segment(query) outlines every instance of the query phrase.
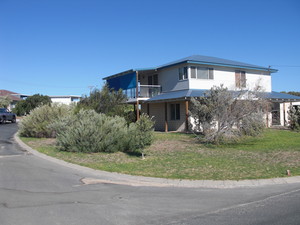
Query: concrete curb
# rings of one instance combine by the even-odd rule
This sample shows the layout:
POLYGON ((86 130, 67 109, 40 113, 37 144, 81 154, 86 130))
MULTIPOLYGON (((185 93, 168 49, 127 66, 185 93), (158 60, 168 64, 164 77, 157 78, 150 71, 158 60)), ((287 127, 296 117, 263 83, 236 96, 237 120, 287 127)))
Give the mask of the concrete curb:
POLYGON ((22 142, 18 136, 18 132, 14 136, 15 141, 24 149, 28 152, 36 156, 54 163, 83 172, 88 173, 95 178, 84 178, 81 180, 83 184, 98 184, 100 183, 113 184, 135 186, 162 187, 173 187, 196 188, 221 188, 225 189, 227 188, 250 187, 257 187, 267 185, 300 183, 300 176, 289 177, 283 178, 263 179, 249 180, 242 180, 238 181, 232 180, 189 180, 169 179, 137 176, 122 174, 113 172, 109 172, 98 170, 93 169, 75 164, 69 163, 65 161, 48 156, 33 149, 22 142))

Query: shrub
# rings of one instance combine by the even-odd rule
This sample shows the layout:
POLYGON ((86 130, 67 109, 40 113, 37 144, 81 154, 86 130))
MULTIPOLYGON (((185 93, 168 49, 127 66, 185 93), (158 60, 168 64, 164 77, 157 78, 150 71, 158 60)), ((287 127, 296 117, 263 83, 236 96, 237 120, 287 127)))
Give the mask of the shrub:
POLYGON ((153 141, 154 127, 153 129, 154 123, 152 120, 148 115, 144 114, 142 115, 141 115, 139 120, 135 123, 131 123, 129 127, 128 136, 128 151, 131 152, 141 152, 144 147, 151 144, 153 141))
POLYGON ((288 113, 289 115, 289 126, 292 130, 296 130, 296 131, 300 130, 300 107, 291 107, 288 113))
POLYGON ((57 126, 57 143, 60 149, 60 150, 74 152, 108 152, 125 151, 127 144, 127 139, 126 137, 128 128, 127 127, 125 119, 117 116, 113 117, 106 116, 105 114, 99 114, 92 110, 81 110, 75 115, 72 116, 67 120, 63 122, 69 126, 57 126))
POLYGON ((36 108, 31 111, 30 115, 27 116, 22 119, 20 126, 20 135, 26 137, 37 137, 39 138, 44 137, 53 138, 57 135, 55 129, 51 129, 51 124, 56 121, 71 114, 72 110, 72 107, 66 105, 62 105, 54 104, 52 106, 48 105, 44 105, 36 108))
POLYGON ((261 134, 264 130, 265 128, 265 124, 263 116, 263 113, 253 113, 243 118, 241 128, 241 130, 244 135, 251 136, 257 136, 261 134))
POLYGON ((261 133, 264 126, 262 121, 263 117, 261 112, 268 107, 268 102, 260 97, 261 94, 257 91, 246 91, 242 90, 234 92, 230 91, 222 86, 218 87, 214 87, 209 90, 211 91, 206 92, 204 97, 201 97, 196 99, 192 98, 191 101, 190 114, 195 123, 193 130, 201 141, 213 143, 217 144, 227 142, 233 142, 238 140, 242 134, 254 136, 261 133), (200 136, 198 132, 202 132, 200 136))

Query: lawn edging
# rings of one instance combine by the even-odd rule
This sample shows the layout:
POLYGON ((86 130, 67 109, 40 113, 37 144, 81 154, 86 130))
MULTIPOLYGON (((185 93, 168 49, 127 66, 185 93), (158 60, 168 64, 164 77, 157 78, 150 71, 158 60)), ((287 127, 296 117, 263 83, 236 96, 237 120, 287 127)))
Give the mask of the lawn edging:
POLYGON ((170 179, 149 177, 128 175, 114 172, 109 172, 90 168, 67 162, 63 160, 51 157, 36 150, 31 148, 27 145, 19 138, 18 133, 15 133, 14 138, 17 143, 24 149, 29 153, 41 158, 60 165, 83 172, 89 173, 92 177, 87 177, 80 180, 85 184, 100 184, 98 183, 113 184, 135 186, 162 187, 172 187, 195 188, 227 188, 250 187, 257 187, 265 185, 284 184, 300 183, 300 176, 287 177, 281 178, 260 179, 246 180, 192 180, 170 179))

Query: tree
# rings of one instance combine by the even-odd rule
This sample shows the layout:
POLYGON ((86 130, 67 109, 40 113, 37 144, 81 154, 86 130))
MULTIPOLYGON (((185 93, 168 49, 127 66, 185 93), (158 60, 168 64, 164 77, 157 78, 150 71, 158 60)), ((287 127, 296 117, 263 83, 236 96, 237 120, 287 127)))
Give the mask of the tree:
POLYGON ((51 100, 49 96, 37 94, 30 96, 24 100, 19 101, 13 111, 18 115, 20 116, 25 115, 31 113, 29 112, 39 106, 45 105, 49 105, 51 104, 51 100))
POLYGON ((291 91, 287 92, 286 91, 282 91, 281 93, 285 93, 297 96, 300 96, 300 92, 291 91))
POLYGON ((204 97, 196 98, 191 98, 191 105, 190 114, 193 119, 195 124, 194 131, 203 133, 203 140, 207 142, 217 143, 235 140, 239 138, 242 134, 249 135, 256 135, 260 133, 264 127, 263 118, 263 112, 268 104, 267 101, 263 100, 256 92, 245 91, 233 92, 222 86, 218 87, 213 87, 210 91, 206 93, 204 97))
POLYGON ((7 108, 11 101, 12 100, 8 97, 10 96, 0 96, 0 108, 7 108))
POLYGON ((103 113, 109 116, 118 116, 125 117, 126 121, 132 122, 133 118, 135 117, 131 114, 133 114, 133 110, 131 109, 129 105, 125 104, 126 100, 127 100, 126 95, 124 95, 121 89, 118 91, 113 90, 115 89, 111 89, 106 85, 104 86, 103 86, 101 90, 97 89, 96 89, 90 93, 90 96, 87 96, 83 97, 77 105, 77 112, 79 112, 81 108, 82 109, 93 109, 98 113, 103 113))

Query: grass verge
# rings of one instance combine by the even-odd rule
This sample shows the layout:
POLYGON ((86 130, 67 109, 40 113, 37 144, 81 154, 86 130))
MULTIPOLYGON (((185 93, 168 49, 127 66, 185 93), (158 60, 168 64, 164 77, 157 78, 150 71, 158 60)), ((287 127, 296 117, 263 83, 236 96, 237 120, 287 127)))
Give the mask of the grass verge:
POLYGON ((59 151, 55 145, 55 139, 21 138, 23 142, 35 149, 47 155, 80 165, 96 169, 127 174, 176 179, 186 179, 197 180, 201 179, 226 180, 257 179, 279 177, 285 177, 287 168, 291 171, 292 175, 300 175, 300 134, 286 130, 276 130, 268 129, 261 137, 255 138, 245 138, 238 143, 216 146, 199 144, 192 134, 166 133, 155 133, 155 141, 151 146, 144 150, 146 157, 145 161, 139 157, 120 152, 114 153, 72 153, 59 151))

